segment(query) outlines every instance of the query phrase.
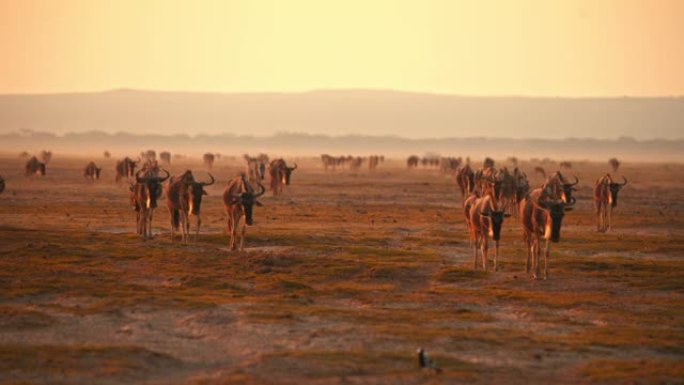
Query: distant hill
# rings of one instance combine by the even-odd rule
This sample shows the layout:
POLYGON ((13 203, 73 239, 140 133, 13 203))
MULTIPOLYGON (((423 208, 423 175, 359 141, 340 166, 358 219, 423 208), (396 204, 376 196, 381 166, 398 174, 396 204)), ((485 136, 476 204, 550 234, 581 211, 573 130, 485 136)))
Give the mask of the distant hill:
POLYGON ((528 138, 579 138, 612 139, 631 137, 638 139, 684 139, 684 98, 579 98, 477 97, 366 90, 339 90, 298 93, 247 93, 227 94, 118 90, 99 93, 28 95, 0 95, 0 133, 16 132, 23 129, 59 134, 89 132, 95 130, 108 133, 123 132, 138 134, 242 135, 269 136, 279 133, 303 133, 313 135, 350 135, 397 136, 407 138, 460 138, 479 137, 523 139, 528 138))

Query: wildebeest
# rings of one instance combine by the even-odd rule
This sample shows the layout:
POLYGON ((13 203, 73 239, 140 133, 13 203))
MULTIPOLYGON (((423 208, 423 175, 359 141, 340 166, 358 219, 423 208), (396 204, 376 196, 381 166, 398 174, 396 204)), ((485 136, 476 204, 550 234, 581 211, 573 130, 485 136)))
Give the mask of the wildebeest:
POLYGON ((612 209, 617 206, 618 193, 627 183, 627 179, 623 176, 624 183, 615 183, 609 173, 596 180, 593 191, 593 196, 597 217, 597 231, 604 232, 611 230, 612 214, 612 209))
POLYGON ((419 157, 415 155, 412 155, 407 158, 407 167, 410 168, 414 168, 418 166, 419 161, 419 157))
POLYGON ((25 176, 29 177, 34 175, 43 176, 46 174, 46 167, 45 163, 41 162, 34 156, 26 162, 25 169, 25 176))
POLYGON ((111 154, 110 152, 106 150, 107 151, 104 151, 103 155, 105 159, 109 159, 111 158, 111 154))
POLYGON ((497 202, 489 195, 483 197, 474 199, 469 205, 468 222, 467 222, 470 235, 471 245, 473 246, 474 268, 477 269, 477 260, 478 250, 479 248, 482 256, 482 264, 483 270, 488 271, 488 240, 490 236, 495 243, 494 268, 496 272, 498 268, 499 245, 501 228, 505 217, 510 216, 497 208, 497 202))
POLYGON ((139 153, 143 161, 147 162, 156 161, 156 151, 152 150, 148 150, 144 152, 139 153))
POLYGON ((44 150, 42 151, 41 151, 40 155, 42 162, 46 164, 50 163, 52 156, 52 152, 50 151, 44 150))
POLYGON ((534 168, 535 175, 537 175, 543 178, 546 178, 546 173, 543 167, 538 166, 534 168))
POLYGON ((616 158, 612 158, 608 161, 613 171, 613 172, 617 172, 621 164, 621 162, 616 158))
POLYGON ((135 169, 140 161, 134 161, 128 157, 125 158, 116 162, 115 169, 115 182, 117 183, 123 178, 132 178, 135 174, 135 169))
POLYGON ((131 186, 132 199, 133 207, 136 212, 137 233, 147 238, 152 238, 152 222, 153 212, 157 205, 157 200, 160 195, 161 183, 168 179, 170 175, 168 171, 161 169, 166 175, 165 177, 151 176, 140 176, 145 170, 139 170, 135 175, 136 183, 131 186))
POLYGON ((1 175, 0 177, 0 195, 3 192, 6 186, 4 178, 1 175))
POLYGON ((463 198, 466 199, 467 195, 473 192, 475 187, 474 180, 474 173, 472 169, 468 163, 465 166, 459 169, 456 176, 456 180, 461 192, 463 198))
POLYGON ((282 191, 284 185, 290 185, 291 173, 297 168, 297 164, 295 162, 294 167, 288 167, 285 161, 282 158, 271 161, 269 168, 270 176, 271 178, 270 185, 273 195, 279 195, 282 191))
POLYGON ((257 157, 251 157, 247 154, 244 154, 244 158, 247 163, 246 166, 246 171, 248 179, 251 183, 255 183, 264 179, 266 164, 268 161, 268 156, 264 154, 261 154, 257 157))
POLYGON ((211 153, 205 153, 203 156, 203 161, 205 165, 209 168, 212 168, 215 160, 215 155, 211 153))
POLYGON ((194 216, 197 219, 196 224, 196 237, 198 236, 201 225, 200 209, 203 195, 207 195, 204 187, 211 185, 216 181, 211 174, 208 174, 211 180, 210 182, 196 182, 191 171, 187 170, 185 173, 178 177, 172 177, 167 186, 166 197, 171 219, 171 240, 173 241, 175 237, 175 232, 180 226, 182 237, 182 241, 187 243, 189 237, 190 227, 190 216, 194 216))
POLYGON ((572 198, 572 193, 577 190, 574 186, 580 182, 576 176, 574 183, 569 183, 558 170, 548 178, 544 184, 542 188, 549 190, 553 196, 561 200, 566 203, 570 202, 572 198))
POLYGON ((244 248, 244 240, 246 232, 246 226, 251 226, 253 223, 252 214, 254 205, 261 206, 257 199, 265 193, 265 188, 261 183, 257 183, 260 189, 260 192, 255 192, 251 184, 247 181, 246 176, 243 174, 230 180, 227 185, 222 197, 223 202, 227 215, 227 231, 230 237, 229 244, 230 251, 238 248, 236 243, 238 235, 238 226, 242 225, 241 233, 239 243, 239 249, 241 252, 244 248))
POLYGON ((548 261, 550 250, 550 242, 557 243, 560 239, 560 232, 565 211, 571 210, 576 201, 574 197, 567 203, 555 197, 551 196, 542 188, 538 188, 531 191, 520 203, 520 216, 523 229, 523 238, 526 244, 527 252, 526 270, 529 275, 530 271, 535 279, 540 279, 541 240, 545 239, 544 252, 544 279, 548 279, 548 261))
POLYGON ((167 151, 163 151, 159 153, 159 157, 162 162, 166 165, 170 165, 171 161, 171 153, 167 151))
POLYGON ((98 168, 96 164, 92 161, 87 164, 87 165, 84 170, 83 175, 86 180, 90 182, 94 182, 94 181, 99 179, 102 168, 98 168))
POLYGON ((517 210, 517 205, 516 194, 517 190, 516 179, 508 170, 506 166, 499 171, 497 178, 501 181, 501 185, 497 201, 499 202, 503 210, 514 214, 517 210))
MULTIPOLYGON (((523 171, 516 167, 513 172, 513 176, 515 180, 516 186, 516 203, 519 204, 522 200, 528 193, 530 189, 529 181, 528 181, 527 176, 523 171)), ((518 211, 516 209, 516 216, 518 211)))

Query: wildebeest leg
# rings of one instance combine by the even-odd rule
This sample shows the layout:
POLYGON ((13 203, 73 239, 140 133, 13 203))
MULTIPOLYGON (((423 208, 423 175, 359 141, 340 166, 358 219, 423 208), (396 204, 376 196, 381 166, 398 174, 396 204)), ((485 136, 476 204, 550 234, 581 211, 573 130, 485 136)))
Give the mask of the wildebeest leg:
POLYGON ((155 210, 151 209, 149 211, 149 219, 147 224, 148 238, 152 238, 152 227, 153 211, 155 210))
POLYGON ((473 252, 473 267, 476 271, 477 269, 477 251, 479 247, 477 235, 471 228, 470 233, 470 241, 473 252))
POLYGON ((175 232, 175 220, 174 222, 175 214, 175 210, 171 208, 169 208, 170 219, 171 227, 171 242, 174 242, 175 232))
POLYGON ((494 266, 494 270, 497 271, 498 271, 498 264, 499 246, 499 241, 495 241, 495 247, 494 266))
POLYGON ((239 251, 243 251, 244 249, 244 243, 246 232, 246 226, 247 228, 246 222, 246 218, 243 216, 241 219, 242 226, 241 233, 240 242, 239 251))
POLYGON ((189 216, 186 210, 183 210, 182 214, 181 215, 181 219, 180 228, 181 226, 182 239, 183 243, 187 244, 188 240, 188 228, 189 216))
POLYGON ((548 270, 548 261, 550 250, 550 240, 547 239, 545 244, 544 257, 544 280, 548 279, 549 275, 548 270))
POLYGON ((230 238, 229 243, 229 248, 230 250, 234 250, 235 238, 234 240, 235 234, 233 228, 235 227, 234 218, 232 213, 228 213, 228 220, 227 231, 230 238))
POLYGON ((538 235, 535 237, 534 246, 534 253, 533 268, 534 272, 533 277, 536 279, 540 279, 541 274, 540 267, 540 257, 541 251, 540 238, 538 235))
POLYGON ((201 224, 201 218, 198 213, 197 218, 197 223, 196 232, 195 241, 196 243, 199 237, 199 235, 201 224))
POLYGON ((532 248, 530 237, 526 232, 523 237, 526 245, 527 250, 526 269, 526 273, 530 274, 531 256, 531 246, 532 248))
POLYGON ((605 223, 605 210, 604 205, 600 203, 597 207, 597 230, 598 232, 602 232, 604 231, 605 223))
POLYGON ((606 226, 606 231, 610 231, 613 219, 613 207, 610 203, 606 205, 606 215, 608 218, 608 223, 606 226))
POLYGON ((488 254, 488 238, 486 234, 482 234, 482 242, 481 246, 482 250, 482 267, 485 272, 488 271, 488 254))

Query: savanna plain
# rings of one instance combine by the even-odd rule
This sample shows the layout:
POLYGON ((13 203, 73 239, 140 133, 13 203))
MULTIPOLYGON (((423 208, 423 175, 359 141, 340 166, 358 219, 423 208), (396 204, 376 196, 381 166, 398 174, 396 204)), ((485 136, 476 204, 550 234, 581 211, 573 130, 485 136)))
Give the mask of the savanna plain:
MULTIPOLYGON (((42 179, 23 176, 24 159, 8 154, 0 157, 0 173, 8 185, 0 197, 0 384, 233 384, 583 384, 665 384, 684 382, 684 165, 624 162, 614 177, 625 176, 630 183, 621 190, 610 233, 597 233, 592 197, 592 182, 611 170, 607 162, 575 162, 563 175, 579 177, 576 208, 565 215, 560 243, 552 245, 548 280, 533 280, 527 276, 521 226, 513 216, 503 223, 499 271, 474 270, 459 192, 452 175, 428 168, 407 169, 404 159, 389 159, 375 169, 325 171, 315 158, 285 158, 299 165, 281 196, 264 195, 254 210, 254 225, 248 228, 244 252, 229 251, 221 196, 226 181, 245 169, 241 158, 220 158, 210 171, 197 158, 174 159, 168 168, 173 176, 191 168, 197 179, 206 180, 208 170, 217 178, 202 202, 202 232, 186 245, 170 239, 170 221, 163 197, 153 217, 153 240, 135 235, 135 215, 130 204, 127 183, 114 184, 114 159, 94 159, 103 169, 101 181, 86 184, 81 172, 90 159, 55 154, 42 179), (416 348, 424 347, 443 372, 418 368, 416 348)), ((539 164, 520 161, 535 188, 543 181, 531 171, 539 164)), ((547 163, 546 172, 557 171, 559 163, 547 163)))

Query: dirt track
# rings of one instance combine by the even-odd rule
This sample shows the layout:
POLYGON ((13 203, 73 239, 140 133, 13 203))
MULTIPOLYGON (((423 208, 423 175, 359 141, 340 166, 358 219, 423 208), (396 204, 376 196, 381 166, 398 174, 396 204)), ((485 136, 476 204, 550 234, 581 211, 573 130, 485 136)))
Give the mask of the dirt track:
MULTIPOLYGON (((212 171, 218 182, 209 188, 202 209, 204 225, 198 241, 187 246, 169 241, 169 216, 162 200, 154 218, 154 240, 143 240, 134 235, 135 226, 126 186, 113 184, 113 161, 101 161, 104 179, 91 186, 80 175, 87 160, 55 157, 44 179, 24 179, 22 159, 0 156, 0 173, 8 182, 0 203, 0 381, 12 383, 222 383, 362 383, 385 384, 460 383, 493 384, 560 383, 684 383, 684 203, 681 165, 624 165, 617 175, 625 175, 631 183, 621 191, 612 233, 596 233, 590 185, 609 165, 577 162, 567 174, 580 177, 577 209, 566 215, 560 243, 552 246, 550 280, 530 281, 524 271, 524 252, 519 224, 512 217, 504 222, 500 272, 474 272, 458 194, 451 178, 434 170, 406 170, 402 162, 387 162, 374 172, 324 171, 318 162, 302 160, 283 196, 262 198, 264 206, 254 210, 255 226, 248 229, 245 253, 229 252, 220 195, 227 179, 243 169, 238 161, 219 160, 212 171), (418 370, 415 349, 423 345, 444 370, 441 374, 418 370)), ((187 161, 170 167, 173 175, 191 167, 199 179, 205 177, 203 165, 187 161)))

